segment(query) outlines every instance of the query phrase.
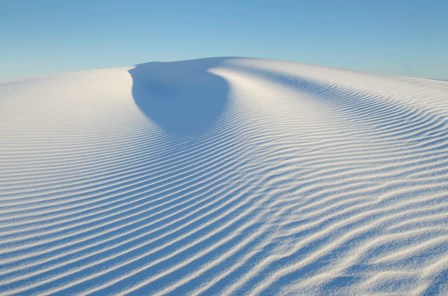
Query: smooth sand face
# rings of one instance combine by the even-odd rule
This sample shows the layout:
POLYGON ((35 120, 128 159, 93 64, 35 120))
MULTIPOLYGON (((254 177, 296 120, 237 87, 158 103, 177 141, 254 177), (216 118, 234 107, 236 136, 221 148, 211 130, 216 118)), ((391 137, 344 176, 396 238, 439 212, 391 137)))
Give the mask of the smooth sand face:
POLYGON ((350 295, 384 294, 393 295, 448 294, 448 82, 382 76, 300 64, 258 59, 217 58, 178 62, 141 64, 133 67, 64 74, 0 84, 0 294, 74 294, 269 295, 350 295))

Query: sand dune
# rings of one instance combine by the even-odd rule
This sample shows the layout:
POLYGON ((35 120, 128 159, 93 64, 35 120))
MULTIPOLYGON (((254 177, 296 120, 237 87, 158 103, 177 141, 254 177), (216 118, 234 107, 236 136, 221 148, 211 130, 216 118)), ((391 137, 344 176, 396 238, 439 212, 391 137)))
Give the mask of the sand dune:
POLYGON ((0 84, 0 295, 58 294, 205 295, 448 295, 448 82, 385 76, 271 60, 232 58, 214 58, 178 62, 150 63, 135 66, 55 75, 0 84))

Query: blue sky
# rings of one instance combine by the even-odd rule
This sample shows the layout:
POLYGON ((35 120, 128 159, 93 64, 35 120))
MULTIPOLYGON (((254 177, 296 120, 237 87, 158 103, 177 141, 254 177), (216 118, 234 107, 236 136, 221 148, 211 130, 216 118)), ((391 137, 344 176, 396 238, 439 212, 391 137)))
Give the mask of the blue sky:
POLYGON ((116 0, 0 0, 0 81, 49 73, 116 66, 123 66, 158 60, 175 60, 216 56, 238 56, 271 58, 381 73, 440 79, 448 79, 448 0, 377 0, 373 1, 335 0, 293 1, 280 0, 198 1, 162 0, 156 1, 116 0))

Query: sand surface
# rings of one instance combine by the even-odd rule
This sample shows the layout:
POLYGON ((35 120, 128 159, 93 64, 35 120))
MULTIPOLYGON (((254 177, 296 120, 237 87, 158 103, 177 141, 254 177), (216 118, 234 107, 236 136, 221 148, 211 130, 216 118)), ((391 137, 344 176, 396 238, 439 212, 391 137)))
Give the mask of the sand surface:
POLYGON ((448 82, 377 75, 280 61, 238 58, 212 58, 187 61, 143 64, 135 66, 61 74, 0 84, 0 294, 5 295, 124 295, 448 295, 448 82))

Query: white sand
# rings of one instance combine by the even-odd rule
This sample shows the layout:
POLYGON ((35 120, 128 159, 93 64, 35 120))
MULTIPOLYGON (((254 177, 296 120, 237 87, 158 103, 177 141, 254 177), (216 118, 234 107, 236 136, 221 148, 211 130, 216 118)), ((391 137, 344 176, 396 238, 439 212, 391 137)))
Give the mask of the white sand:
POLYGON ((181 62, 151 63, 130 67, 71 73, 4 83, 0 87, 0 295, 54 294, 213 295, 448 295, 448 82, 375 75, 293 63, 257 59, 217 58, 181 62))

